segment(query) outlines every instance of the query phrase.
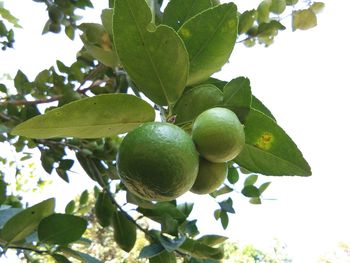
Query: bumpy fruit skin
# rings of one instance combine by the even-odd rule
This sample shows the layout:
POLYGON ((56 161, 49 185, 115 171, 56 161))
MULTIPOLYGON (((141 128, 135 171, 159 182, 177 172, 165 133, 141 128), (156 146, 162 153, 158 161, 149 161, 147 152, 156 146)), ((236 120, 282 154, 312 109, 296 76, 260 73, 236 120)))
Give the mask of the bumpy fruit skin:
POLYGON ((199 165, 199 169, 197 177, 195 182, 190 191, 197 194, 208 194, 214 192, 225 180, 227 176, 228 171, 228 167, 227 163, 213 163, 204 159, 205 158, 200 158, 199 165))
POLYGON ((192 134, 192 138, 196 145, 197 149, 201 156, 210 161, 216 163, 222 163, 233 159, 240 153, 244 146, 245 142, 245 135, 243 126, 234 112, 225 108, 216 107, 205 111, 197 117, 193 125, 192 134))
POLYGON ((172 200, 189 191, 195 181, 198 172, 199 158, 193 142, 188 134, 176 125, 165 123, 152 122, 144 124, 132 131, 128 133, 121 143, 117 160, 117 166, 118 172, 124 184, 129 191, 142 198, 147 200, 162 201, 167 201, 172 200))

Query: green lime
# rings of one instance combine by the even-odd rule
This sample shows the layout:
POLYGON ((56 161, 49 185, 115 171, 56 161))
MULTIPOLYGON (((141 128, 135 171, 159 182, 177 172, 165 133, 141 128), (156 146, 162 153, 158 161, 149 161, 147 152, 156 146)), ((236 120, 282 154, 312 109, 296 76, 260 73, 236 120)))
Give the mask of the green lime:
POLYGON ((127 134, 120 145, 117 164, 118 172, 124 184, 128 190, 138 196, 147 200, 162 201, 167 201, 172 200, 190 190, 195 181, 198 172, 199 158, 194 144, 189 135, 183 130, 174 124, 153 122, 144 124, 135 129, 127 134))
POLYGON ((198 151, 202 157, 212 162, 221 163, 234 159, 241 151, 245 143, 245 136, 243 127, 235 113, 228 109, 217 107, 205 111, 198 116, 194 122, 192 130, 192 138, 196 145, 198 151))
POLYGON ((199 165, 199 169, 197 177, 195 182, 190 191, 197 194, 207 194, 211 193, 217 189, 224 181, 227 177, 228 169, 227 163, 213 163, 204 159, 205 158, 200 158, 199 165))

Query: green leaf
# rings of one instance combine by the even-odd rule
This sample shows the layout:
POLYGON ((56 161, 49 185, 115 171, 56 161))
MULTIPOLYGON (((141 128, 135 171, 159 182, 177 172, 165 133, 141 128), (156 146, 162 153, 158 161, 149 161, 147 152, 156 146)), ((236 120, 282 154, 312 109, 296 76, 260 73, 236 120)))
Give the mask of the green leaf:
POLYGON ((256 10, 248 10, 244 12, 239 16, 239 21, 238 32, 239 34, 243 34, 249 31, 253 25, 255 21, 256 14, 256 10))
POLYGON ((141 252, 140 250, 139 258, 150 258, 160 254, 160 253, 164 251, 164 247, 157 243, 153 243, 149 245, 142 248, 141 252))
POLYGON ((135 195, 128 191, 126 196, 127 200, 128 203, 136 205, 142 208, 153 208, 154 206, 155 205, 151 202, 143 199, 135 195))
POLYGON ((206 235, 196 240, 201 243, 209 246, 213 246, 218 245, 226 241, 228 238, 223 236, 217 235, 206 235))
POLYGON ((0 16, 4 19, 8 21, 10 23, 14 25, 14 27, 19 28, 21 28, 21 25, 19 24, 19 20, 15 17, 6 9, 2 7, 0 7, 0 16))
POLYGON ((228 174, 227 178, 230 183, 234 185, 234 184, 238 182, 239 178, 239 174, 237 170, 238 169, 234 167, 230 167, 229 169, 228 167, 228 174))
POLYGON ((193 209, 194 203, 190 203, 187 202, 177 205, 177 209, 184 214, 186 218, 189 216, 193 209))
POLYGON ((246 119, 245 128, 246 144, 241 153, 233 160, 240 166, 252 172, 268 175, 290 175, 307 176, 311 175, 311 169, 300 151, 292 140, 275 121, 262 113, 252 109, 246 119))
POLYGON ((190 71, 187 83, 189 86, 205 80, 215 72, 219 71, 223 65, 227 62, 234 47, 237 35, 238 22, 237 15, 237 7, 232 3, 218 5, 195 16, 190 19, 182 25, 178 32, 184 42, 188 52, 190 61, 190 71))
POLYGON ((317 14, 323 11, 323 10, 325 6, 326 5, 322 2, 313 2, 313 3, 310 7, 311 10, 316 14, 317 14))
POLYGON ((64 245, 73 242, 77 240, 82 236, 85 231, 87 227, 87 221, 80 217, 72 215, 66 214, 52 214, 41 221, 38 228, 38 233, 39 239, 42 243, 64 245))
POLYGON ((226 185, 224 185, 224 186, 215 191, 211 193, 210 192, 210 196, 214 197, 215 198, 218 196, 226 194, 232 192, 233 190, 232 188, 226 185))
POLYGON ((210 259, 219 260, 223 258, 224 254, 223 248, 222 247, 218 248, 214 248, 205 244, 203 244, 197 240, 192 240, 194 239, 187 238, 184 242, 179 248, 178 250, 185 253, 197 258, 204 259, 210 259))
POLYGON ((271 0, 270 12, 277 14, 281 14, 285 11, 286 7, 286 0, 271 0))
POLYGON ((217 106, 221 105, 223 100, 223 95, 222 91, 215 86, 211 84, 203 84, 190 89, 184 93, 175 105, 173 110, 176 115, 176 123, 183 123, 193 121, 199 114, 208 109, 217 106))
POLYGON ((265 23, 269 22, 270 18, 269 19, 270 9, 271 1, 267 0, 263 0, 259 5, 257 8, 257 20, 259 24, 264 23, 265 23))
POLYGON ((77 255, 79 255, 81 261, 85 263, 102 263, 102 261, 98 260, 98 259, 88 254, 82 252, 78 252, 77 250, 77 255))
POLYGON ((233 208, 233 203, 231 198, 229 198, 223 201, 219 202, 219 204, 222 210, 224 210, 226 212, 231 213, 235 213, 235 210, 233 208))
POLYGON ((260 192, 258 188, 256 186, 252 185, 247 185, 241 190, 243 191, 241 191, 244 196, 249 197, 258 197, 260 196, 260 192))
POLYGON ((251 197, 249 201, 251 204, 258 205, 262 203, 260 197, 253 197, 252 199, 251 197))
POLYGON ((115 209, 107 193, 105 192, 100 192, 98 195, 95 206, 95 214, 98 222, 102 227, 106 227, 110 225, 112 221, 112 217, 115 210, 115 209))
POLYGON ((177 30, 189 19, 203 11, 212 7, 212 3, 211 0, 171 0, 164 10, 163 23, 177 30))
POLYGON ((113 25, 113 31, 114 41, 118 54, 125 69, 135 83, 138 89, 154 102, 160 105, 171 105, 180 97, 185 87, 188 75, 189 64, 187 51, 183 43, 177 33, 172 28, 165 25, 155 26, 150 24, 152 17, 151 13, 147 4, 144 0, 116 0, 114 8, 113 25))
POLYGON ((180 223, 184 222, 186 219, 186 215, 179 209, 173 204, 169 202, 162 202, 155 204, 153 208, 149 209, 141 208, 136 209, 145 216, 157 222, 161 223, 165 215, 169 215, 171 217, 175 219, 180 223))
POLYGON ((113 9, 104 9, 103 11, 102 9, 101 19, 103 26, 107 33, 111 36, 113 35, 113 28, 112 23, 113 13, 113 9))
POLYGON ((317 19, 316 15, 312 9, 304 9, 306 10, 302 10, 294 11, 292 14, 292 28, 294 32, 297 29, 306 30, 315 27, 317 24, 317 19))
POLYGON ((68 214, 72 214, 74 212, 75 208, 75 202, 76 201, 72 200, 66 205, 65 209, 65 213, 68 214))
POLYGON ((127 252, 131 251, 132 247, 133 248, 136 241, 137 234, 136 233, 136 227, 124 213, 117 211, 113 213, 112 222, 114 230, 114 239, 120 248, 127 252))
POLYGON ((244 186, 253 185, 255 184, 258 178, 258 175, 253 174, 249 176, 245 179, 244 184, 244 186))
POLYGON ((274 20, 272 20, 266 23, 261 23, 258 28, 257 35, 260 37, 270 37, 276 35, 278 30, 285 30, 286 28, 285 26, 280 23, 281 22, 274 20))
POLYGON ((7 185, 3 180, 0 180, 0 205, 4 202, 5 202, 6 199, 7 185))
POLYGON ((60 254, 55 253, 51 255, 54 259, 56 263, 71 263, 70 259, 69 261, 68 258, 60 254))
POLYGON ((158 255, 154 257, 149 258, 149 263, 176 263, 176 257, 174 253, 170 253, 166 251, 164 251, 158 255))
POLYGON ((261 194, 268 188, 271 183, 272 182, 267 182, 263 183, 262 185, 260 185, 258 189, 259 189, 260 194, 261 194))
POLYGON ((153 121, 155 117, 154 109, 146 102, 134 96, 126 94, 105 94, 97 96, 83 99, 69 103, 59 108, 49 111, 42 115, 37 116, 16 126, 12 131, 12 135, 18 135, 34 138, 73 137, 84 138, 95 138, 112 136, 130 131, 141 124, 145 122, 153 121))
POLYGON ((88 201, 89 197, 89 193, 88 190, 84 190, 80 196, 79 202, 80 206, 86 205, 88 201))
POLYGON ((178 238, 171 239, 164 236, 160 236, 159 239, 159 240, 161 244, 168 252, 172 252, 178 249, 185 241, 187 239, 186 236, 181 236, 178 238))
POLYGON ((220 219, 223 229, 226 229, 228 227, 229 219, 227 212, 223 210, 221 210, 220 215, 220 219))
POLYGON ((31 234, 36 230, 41 220, 46 217, 50 215, 54 212, 55 203, 55 199, 51 198, 44 201, 26 209, 18 213, 12 217, 6 222, 1 231, 0 236, 1 238, 10 244, 24 239, 31 234))
POLYGON ((3 228, 3 227, 7 221, 18 213, 24 209, 18 208, 7 208, 5 209, 1 209, 0 212, 0 229, 3 228))
POLYGON ((251 108, 255 109, 261 112, 272 119, 276 121, 275 117, 273 116, 271 112, 259 99, 254 96, 252 96, 252 99, 251 108))
POLYGON ((224 86, 223 91, 224 95, 224 99, 223 106, 230 109, 236 113, 241 121, 243 121, 249 111, 252 99, 252 95, 251 90, 250 83, 249 79, 243 77, 239 77, 232 80, 224 86))
POLYGON ((298 0, 286 0, 286 4, 289 5, 294 5, 298 3, 298 0))
POLYGON ((20 70, 18 70, 14 79, 14 85, 17 90, 19 94, 25 94, 29 81, 25 74, 20 70))
POLYGON ((199 231, 196 224, 197 222, 197 220, 192 220, 190 221, 186 221, 182 224, 179 227, 179 232, 187 235, 191 237, 195 236, 199 234, 199 231))

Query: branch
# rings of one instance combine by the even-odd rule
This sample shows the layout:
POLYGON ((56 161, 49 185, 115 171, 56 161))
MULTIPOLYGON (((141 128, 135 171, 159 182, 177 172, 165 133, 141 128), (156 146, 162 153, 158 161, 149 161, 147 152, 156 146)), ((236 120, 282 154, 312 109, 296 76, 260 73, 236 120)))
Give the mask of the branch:
POLYGON ((76 91, 79 93, 84 93, 89 89, 92 87, 91 85, 89 88, 87 88, 83 89, 83 85, 88 81, 94 79, 96 75, 106 68, 106 66, 102 64, 100 64, 94 69, 81 81, 79 86, 76 91))
POLYGON ((0 102, 0 107, 5 107, 9 105, 19 106, 26 105, 34 105, 48 103, 53 102, 58 100, 63 96, 61 95, 56 95, 58 96, 53 96, 49 98, 40 99, 32 101, 29 101, 25 99, 19 100, 11 100, 0 102))

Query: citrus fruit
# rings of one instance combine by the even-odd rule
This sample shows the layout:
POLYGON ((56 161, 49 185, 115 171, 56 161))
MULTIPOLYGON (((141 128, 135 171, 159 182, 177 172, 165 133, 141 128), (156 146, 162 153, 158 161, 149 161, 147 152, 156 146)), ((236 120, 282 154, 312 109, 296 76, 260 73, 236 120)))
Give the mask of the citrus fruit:
POLYGON ((199 165, 199 169, 197 177, 195 182, 190 191, 197 194, 206 194, 211 193, 217 189, 224 181, 227 177, 228 169, 227 163, 213 163, 204 159, 205 158, 200 158, 199 165))
POLYGON ((217 107, 205 111, 198 116, 194 122, 192 130, 192 138, 196 145, 198 151, 202 157, 212 162, 219 163, 225 162, 231 160, 237 156, 243 148, 245 141, 245 136, 243 127, 235 113, 228 109, 217 107))
POLYGON ((144 124, 135 129, 127 134, 120 145, 117 164, 118 172, 124 184, 129 191, 142 198, 147 200, 162 201, 167 201, 172 200, 190 190, 195 181, 198 171, 198 154, 191 138, 186 132, 177 126, 169 123, 152 122, 144 124))

